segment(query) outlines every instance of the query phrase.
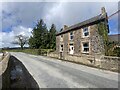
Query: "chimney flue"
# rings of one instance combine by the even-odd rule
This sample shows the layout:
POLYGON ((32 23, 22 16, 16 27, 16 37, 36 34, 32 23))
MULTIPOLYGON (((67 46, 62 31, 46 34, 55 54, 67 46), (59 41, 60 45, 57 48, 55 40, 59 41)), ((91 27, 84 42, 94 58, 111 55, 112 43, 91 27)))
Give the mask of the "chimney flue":
POLYGON ((103 14, 101 15, 106 14, 106 12, 105 7, 102 7, 101 10, 101 14, 103 14))
POLYGON ((64 30, 65 30, 69 27, 67 25, 64 25, 64 30))

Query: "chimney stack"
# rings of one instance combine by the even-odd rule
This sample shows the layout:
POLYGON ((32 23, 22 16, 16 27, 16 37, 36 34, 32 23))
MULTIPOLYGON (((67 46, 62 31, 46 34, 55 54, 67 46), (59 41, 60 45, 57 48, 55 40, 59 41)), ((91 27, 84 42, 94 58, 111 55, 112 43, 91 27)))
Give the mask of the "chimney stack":
POLYGON ((65 30, 69 27, 67 25, 64 25, 64 30, 65 30))
POLYGON ((105 7, 102 7, 101 9, 101 13, 102 15, 106 14, 106 12, 105 7))

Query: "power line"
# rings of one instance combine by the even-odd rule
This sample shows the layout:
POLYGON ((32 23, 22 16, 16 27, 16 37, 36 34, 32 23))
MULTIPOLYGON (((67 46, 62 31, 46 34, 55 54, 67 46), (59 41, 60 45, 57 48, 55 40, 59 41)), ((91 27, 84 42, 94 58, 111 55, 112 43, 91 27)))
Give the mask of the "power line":
POLYGON ((109 16, 108 15, 108 19, 120 12, 120 10, 117 11, 109 16))

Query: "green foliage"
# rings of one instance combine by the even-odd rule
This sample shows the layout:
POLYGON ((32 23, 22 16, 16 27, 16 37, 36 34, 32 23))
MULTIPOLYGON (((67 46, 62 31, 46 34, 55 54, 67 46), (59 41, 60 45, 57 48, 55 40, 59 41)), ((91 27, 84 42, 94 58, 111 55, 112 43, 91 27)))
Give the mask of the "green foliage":
POLYGON ((48 32, 46 24, 44 23, 42 19, 38 22, 37 26, 33 29, 32 35, 29 40, 29 44, 30 48, 40 49, 38 48, 43 49, 48 49, 49 48, 50 49, 55 48, 55 43, 56 39, 55 41, 56 36, 55 38, 56 30, 56 28, 54 24, 52 24, 51 28, 48 32))
POLYGON ((31 48, 35 48, 38 49, 39 47, 44 48, 46 48, 46 42, 47 44, 46 39, 48 31, 46 25, 43 21, 42 19, 38 22, 37 26, 33 29, 32 35, 34 36, 31 36, 29 40, 29 44, 31 48))
POLYGON ((103 22, 98 23, 98 29, 99 33, 102 37, 104 44, 105 51, 105 55, 110 56, 119 56, 120 58, 120 47, 116 47, 119 46, 120 46, 120 43, 118 42, 110 42, 108 39, 108 32, 107 21, 103 21, 103 22))
POLYGON ((49 32, 49 38, 50 40, 49 45, 50 43, 49 48, 51 49, 55 49, 56 43, 56 28, 54 24, 53 25, 52 23, 51 28, 49 32))
POLYGON ((110 56, 116 56, 120 57, 120 47, 117 46, 120 46, 119 42, 108 42, 107 47, 108 53, 105 55, 110 56))
POLYGON ((116 56, 120 57, 120 47, 116 47, 113 52, 115 56, 116 56))
POLYGON ((24 50, 20 49, 16 49, 10 50, 6 50, 4 51, 13 52, 22 52, 35 55, 45 55, 50 52, 55 51, 52 49, 42 49, 38 48, 40 49, 22 49, 24 50))
POLYGON ((2 49, 0 49, 0 53, 2 53, 2 49))
POLYGON ((108 42, 108 32, 107 21, 106 20, 102 22, 99 22, 98 25, 98 31, 99 33, 102 37, 104 45, 105 51, 105 55, 109 54, 108 53, 108 46, 107 48, 108 42))

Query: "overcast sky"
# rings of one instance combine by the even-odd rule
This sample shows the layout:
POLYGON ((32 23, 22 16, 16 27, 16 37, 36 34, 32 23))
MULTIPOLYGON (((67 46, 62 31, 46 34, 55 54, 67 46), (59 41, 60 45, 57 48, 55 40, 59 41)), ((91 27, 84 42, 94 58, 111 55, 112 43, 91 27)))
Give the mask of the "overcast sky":
MULTIPOLYGON (((0 47, 12 47, 16 46, 11 44, 11 43, 14 38, 15 35, 24 34, 22 35, 30 36, 33 28, 36 24, 38 20, 43 19, 49 29, 52 23, 54 23, 55 24, 58 31, 64 26, 62 25, 67 25, 69 26, 83 21, 100 14, 101 12, 101 7, 105 7, 108 14, 108 16, 117 11, 118 9, 118 2, 64 2, 58 1, 60 2, 2 2, 2 8, 0 5, 0 14, 1 12, 0 20, 2 20, 1 25, 0 23, 0 28, 2 28, 2 30, 0 32, 0 47)), ((118 32, 118 26, 117 28, 118 22, 117 15, 115 15, 109 20, 110 30, 110 34, 117 34, 118 32)))

